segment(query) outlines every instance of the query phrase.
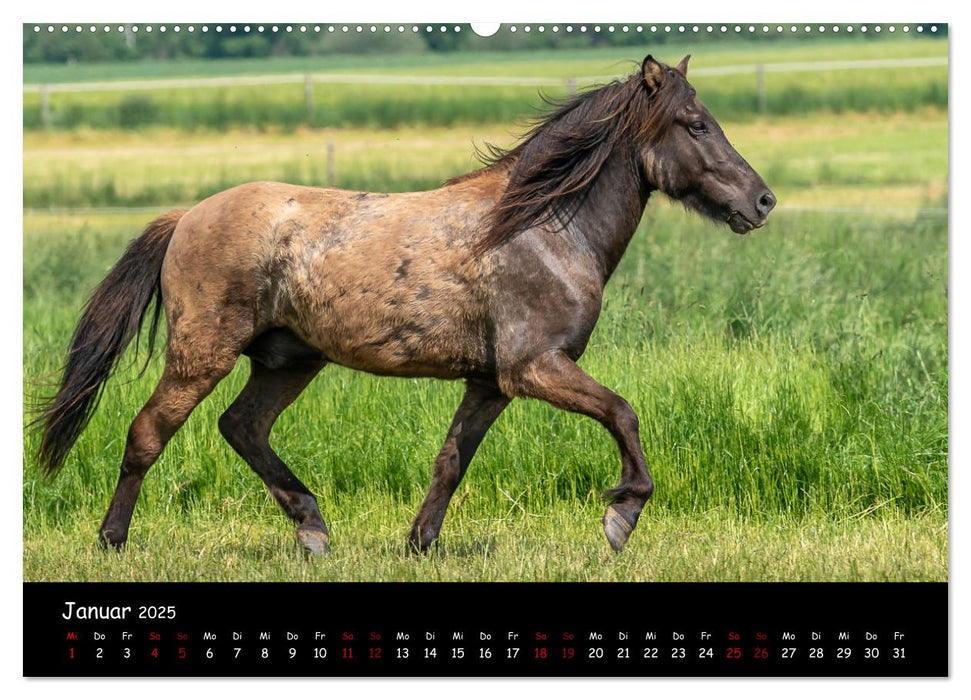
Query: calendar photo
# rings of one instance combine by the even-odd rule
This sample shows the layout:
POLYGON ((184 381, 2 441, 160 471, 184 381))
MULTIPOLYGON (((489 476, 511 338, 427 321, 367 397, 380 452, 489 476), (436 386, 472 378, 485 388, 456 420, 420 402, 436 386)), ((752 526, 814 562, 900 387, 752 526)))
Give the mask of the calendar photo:
POLYGON ((23 24, 23 593, 36 610, 24 638, 53 650, 42 668, 25 660, 25 675, 604 676, 946 676, 948 615, 948 24, 641 23, 584 24, 228 23, 23 24), (881 612, 910 600, 898 619, 881 612))

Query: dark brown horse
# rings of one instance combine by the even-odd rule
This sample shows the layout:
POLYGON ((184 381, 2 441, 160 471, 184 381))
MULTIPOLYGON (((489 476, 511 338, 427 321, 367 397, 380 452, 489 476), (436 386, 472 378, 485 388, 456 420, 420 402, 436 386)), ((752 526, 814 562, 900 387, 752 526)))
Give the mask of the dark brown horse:
POLYGON ((104 383, 155 300, 152 336, 163 307, 168 328, 165 368, 156 390, 131 425, 115 493, 99 533, 103 544, 124 544, 144 475, 191 412, 234 367, 241 354, 250 356, 251 374, 244 390, 218 421, 223 436, 262 479, 296 527, 298 540, 311 552, 327 552, 329 536, 315 498, 269 446, 268 437, 275 420, 328 362, 381 375, 464 379, 467 387, 435 464, 432 485, 411 529, 410 544, 423 551, 437 538, 452 495, 490 425, 514 397, 530 397, 592 417, 604 425, 619 445, 622 467, 619 484, 610 490, 602 527, 612 548, 622 550, 654 488, 639 441, 637 416, 625 400, 596 382, 577 366, 600 313, 603 290, 636 229, 651 192, 659 190, 741 234, 763 225, 776 200, 763 181, 734 149, 686 79, 687 57, 673 70, 648 56, 633 76, 565 101, 510 151, 493 150, 488 166, 427 193, 377 194, 264 182, 243 185, 209 197, 189 211, 173 211, 158 218, 134 241, 88 302, 73 337, 59 391, 44 411, 40 462, 47 474, 55 474, 90 417, 104 383))

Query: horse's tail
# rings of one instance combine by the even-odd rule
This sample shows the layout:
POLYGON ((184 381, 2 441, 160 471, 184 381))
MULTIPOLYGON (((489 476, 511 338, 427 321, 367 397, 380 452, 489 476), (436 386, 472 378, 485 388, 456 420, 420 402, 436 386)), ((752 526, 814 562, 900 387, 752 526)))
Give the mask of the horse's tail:
POLYGON ((38 456, 40 466, 45 476, 51 477, 59 470, 70 450, 87 424, 98 403, 104 384, 126 348, 139 332, 153 297, 155 305, 148 336, 149 358, 152 354, 162 305, 160 275, 163 261, 174 231, 185 210, 174 210, 159 217, 148 226, 141 236, 131 241, 121 258, 93 293, 87 302, 73 335, 59 389, 55 396, 43 402, 40 414, 34 423, 42 424, 43 430, 38 456))

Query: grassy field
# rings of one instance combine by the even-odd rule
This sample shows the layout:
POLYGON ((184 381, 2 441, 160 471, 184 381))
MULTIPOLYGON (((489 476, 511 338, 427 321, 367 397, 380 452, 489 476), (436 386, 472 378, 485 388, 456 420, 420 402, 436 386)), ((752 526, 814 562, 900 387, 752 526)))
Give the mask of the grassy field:
MULTIPOLYGON (((80 93, 54 93, 49 97, 52 128, 138 129, 148 126, 166 126, 185 130, 224 129, 240 126, 294 130, 300 126, 391 128, 419 125, 443 126, 508 122, 537 108, 536 87, 484 86, 375 85, 367 82, 368 74, 401 75, 538 77, 550 79, 545 92, 554 98, 566 94, 566 79, 596 77, 625 76, 635 70, 646 49, 637 46, 579 51, 545 51, 403 56, 387 62, 363 58, 332 57, 215 62, 202 73, 197 62, 166 62, 164 71, 149 63, 115 64, 101 67, 25 66, 25 82, 34 83, 193 75, 225 75, 302 72, 360 74, 362 82, 350 85, 316 84, 312 110, 308 111, 302 82, 290 85, 203 87, 127 92, 116 90, 80 93)), ((771 115, 797 115, 809 112, 875 110, 886 112, 948 106, 947 67, 932 66, 900 69, 820 71, 800 70, 766 75, 764 110, 760 109, 755 73, 723 76, 697 75, 691 79, 709 106, 722 119, 750 118, 762 112, 771 115), (888 72, 892 72, 893 90, 887 90, 888 72)), ((776 42, 745 40, 694 47, 664 44, 655 51, 660 59, 673 63, 693 51, 692 70, 759 63, 946 57, 947 40, 902 37, 851 43, 828 40, 776 42)), ((24 127, 31 130, 41 126, 41 95, 33 92, 24 94, 24 127)))
POLYGON ((946 40, 916 35, 871 35, 870 40, 851 42, 814 33, 810 36, 798 36, 781 41, 760 37, 732 37, 723 41, 700 44, 693 38, 655 43, 650 33, 642 33, 643 40, 634 47, 588 47, 580 49, 536 49, 517 51, 420 52, 420 45, 415 45, 416 53, 401 53, 382 58, 367 54, 339 54, 315 56, 203 60, 188 59, 66 64, 29 63, 24 66, 23 81, 30 84, 118 80, 320 72, 342 72, 395 74, 535 76, 538 64, 543 67, 541 75, 563 78, 602 74, 625 69, 634 61, 639 60, 638 52, 652 51, 660 58, 663 52, 670 60, 691 52, 698 67, 774 62, 781 60, 797 61, 874 59, 887 57, 910 58, 946 55, 946 40))
MULTIPOLYGON (((658 487, 623 555, 612 555, 602 535, 600 493, 620 477, 616 446, 595 422, 528 401, 513 402, 490 432, 448 512, 440 551, 428 557, 407 556, 403 542, 430 480, 430 468, 462 391, 459 383, 378 378, 329 366, 278 422, 272 442, 318 497, 332 536, 332 556, 308 560, 297 550, 291 527, 259 481, 217 434, 216 420, 246 381, 246 359, 197 410, 148 475, 125 554, 104 553, 93 544, 114 486, 128 425, 153 388, 163 366, 157 357, 139 378, 134 354, 108 385, 100 408, 57 479, 41 481, 34 460, 38 436, 24 432, 24 575, 26 580, 700 580, 946 580, 948 556, 947 111, 933 101, 918 101, 888 113, 871 103, 862 111, 727 117, 714 110, 731 140, 777 193, 780 203, 767 228, 742 238, 656 197, 606 293, 602 317, 581 366, 628 399, 640 416, 644 448, 658 487)), ((403 126, 397 129, 276 127, 203 131, 160 126, 135 130, 88 128, 24 132, 24 389, 29 401, 55 381, 80 305, 133 237, 159 212, 251 179, 326 184, 327 141, 335 144, 335 185, 358 189, 397 191, 431 187, 475 167, 471 142, 511 143, 519 127, 494 120, 479 126, 403 126)), ((941 41, 879 41, 847 45, 793 41, 786 60, 869 58, 893 45, 897 56, 940 51, 941 41)), ((390 71, 530 74, 537 64, 510 53, 488 66, 482 58, 401 57, 390 71)), ((561 75, 595 74, 627 54, 616 50, 562 55, 561 75)), ((779 44, 711 47, 737 63, 778 60, 779 44)), ((119 66, 111 78, 178 74, 178 66, 119 66)), ((26 73, 25 80, 64 80, 65 69, 26 73)), ((850 70, 819 78, 854 85, 850 70)), ((363 71, 363 65, 342 59, 328 68, 363 71)), ((267 68, 226 63, 225 74, 267 68)), ((817 84, 806 95, 830 94, 817 84)), ((687 51, 672 46, 670 61, 687 51)))
MULTIPOLYGON (((29 208, 191 205, 214 193, 248 180, 276 180, 309 185, 328 184, 328 142, 334 147, 334 185, 350 189, 378 191, 410 191, 437 187, 447 178, 475 169, 474 143, 512 144, 519 129, 506 124, 484 127, 416 128, 393 130, 304 130, 291 134, 235 130, 216 134, 190 133, 160 129, 143 132, 82 131, 26 134, 23 142, 30 156, 24 160, 24 206, 29 208)), ((766 118, 738 123, 721 122, 730 138, 771 185, 783 203, 789 206, 859 206, 871 199, 874 206, 890 203, 897 207, 940 205, 947 194, 947 113, 927 108, 915 113, 900 113, 875 119, 869 113, 843 115, 836 123, 815 116, 795 118, 766 118), (882 190, 875 199, 872 194, 876 187, 882 190)))
MULTIPOLYGON (((628 398, 641 416, 643 442, 659 488, 625 555, 611 559, 600 534, 598 493, 617 479, 616 449, 598 424, 530 402, 517 402, 497 422, 458 494, 445 527, 444 554, 427 560, 405 557, 401 543, 429 480, 429 468, 461 390, 456 384, 374 378, 330 366, 279 423, 274 444, 318 495, 333 532, 335 553, 327 562, 302 562, 290 542, 290 527, 257 480, 222 441, 213 426, 246 377, 241 366, 193 416, 149 475, 128 552, 123 558, 95 552, 93 538, 114 484, 127 423, 147 396, 161 368, 157 361, 140 381, 132 368, 110 382, 102 407, 56 482, 42 483, 30 458, 36 437, 25 436, 25 576, 29 579, 246 579, 283 578, 390 579, 881 580, 946 578, 947 449, 946 219, 939 215, 884 217, 780 212, 767 230, 740 239, 669 207, 650 211, 607 295, 603 317, 582 364, 590 373, 628 398)), ((84 292, 100 278, 145 215, 28 215, 25 243, 25 376, 30 384, 54 375, 84 292)))

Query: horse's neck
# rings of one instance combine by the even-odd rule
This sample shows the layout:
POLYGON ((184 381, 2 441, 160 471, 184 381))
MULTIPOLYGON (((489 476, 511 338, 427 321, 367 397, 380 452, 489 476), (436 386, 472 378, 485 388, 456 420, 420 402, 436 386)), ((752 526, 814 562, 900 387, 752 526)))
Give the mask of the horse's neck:
POLYGON ((584 201, 573 218, 570 226, 582 239, 600 263, 605 283, 613 273, 635 232, 643 213, 650 191, 644 182, 632 160, 621 153, 617 153, 607 161, 584 201))

